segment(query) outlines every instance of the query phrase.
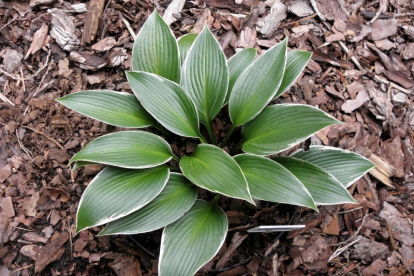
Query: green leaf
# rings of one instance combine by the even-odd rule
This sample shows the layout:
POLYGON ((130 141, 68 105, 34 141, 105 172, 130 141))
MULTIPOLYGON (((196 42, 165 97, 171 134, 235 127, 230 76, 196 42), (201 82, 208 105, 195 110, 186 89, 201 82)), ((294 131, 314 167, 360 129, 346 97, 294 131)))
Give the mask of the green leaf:
POLYGON ((312 55, 312 52, 297 50, 287 51, 287 56, 286 67, 281 84, 278 91, 274 97, 274 99, 281 95, 290 88, 300 75, 310 59, 312 55))
POLYGON ((69 165, 76 161, 85 161, 110 165, 123 168, 140 169, 154 167, 165 163, 171 159, 173 155, 169 144, 163 139, 157 135, 141 131, 121 131, 102 136, 94 140, 87 145, 72 158, 69 165))
POLYGON ((270 105, 264 109, 261 114, 252 121, 245 125, 242 130, 243 138, 242 150, 248 153, 260 155, 269 155, 277 153, 293 146, 305 140, 310 137, 315 133, 328 126, 334 124, 340 124, 340 122, 326 113, 316 108, 307 105, 289 104, 270 105))
POLYGON ((227 104, 229 100, 232 89, 235 83, 238 78, 244 71, 248 66, 252 64, 256 55, 257 50, 254 48, 248 48, 241 51, 234 55, 228 60, 229 74, 229 83, 225 100, 223 105, 227 104))
POLYGON ((224 242, 227 233, 228 225, 228 221, 224 212, 214 204, 206 202, 198 199, 187 214, 174 223, 167 226, 164 230, 161 242, 161 249, 159 263, 159 276, 192 276, 205 264, 215 256, 224 242))
POLYGON ((308 207, 318 211, 318 210, 309 192, 301 182, 289 171, 281 165, 270 159, 259 156, 247 154, 242 154, 234 157, 235 161, 239 164, 247 180, 251 194, 253 198, 273 202, 290 204, 308 207))
POLYGON ((242 73, 235 83, 230 95, 229 104, 229 111, 232 122, 234 126, 245 124, 257 116, 273 98, 279 89, 283 76, 286 64, 286 60, 287 38, 284 41, 274 46, 261 56, 242 73))
POLYGON ((206 125, 211 123, 211 121, 220 110, 225 99, 228 83, 228 68, 225 56, 218 42, 210 31, 206 25, 200 34, 198 35, 189 51, 183 66, 181 84, 184 89, 189 93, 195 104, 201 121, 206 125))
POLYGON ((166 184, 169 176, 169 170, 167 166, 154 167, 156 168, 140 170, 135 170, 112 167, 107 167, 103 170, 93 179, 84 192, 81 198, 78 208, 76 226, 77 224, 76 234, 84 229, 104 224, 123 217, 143 207, 156 197, 162 190, 166 184))
POLYGON ((180 166, 183 173, 187 178, 195 184, 210 191, 219 193, 230 197, 243 199, 253 204, 255 204, 251 197, 248 185, 240 167, 235 160, 224 151, 216 146, 204 144, 199 144, 191 156, 184 156, 180 162, 180 166))
POLYGON ((146 110, 159 122, 167 129, 176 134, 189 137, 199 137, 199 124, 197 112, 194 104, 190 97, 181 86, 164 78, 160 77, 156 75, 144 72, 127 72, 127 78, 132 90, 146 110))
POLYGON ((274 157, 273 160, 274 160, 286 168, 302 182, 311 194, 314 200, 317 205, 324 205, 348 203, 357 203, 342 184, 330 174, 321 168, 306 161, 305 161, 291 157, 274 157))
POLYGON ((174 35, 169 27, 160 16, 155 9, 154 11, 142 27, 135 40, 132 53, 132 67, 134 71, 143 71, 156 74, 179 84, 180 78, 180 60, 177 42, 174 35))
POLYGON ((181 61, 181 65, 183 65, 187 56, 187 55, 197 36, 197 34, 186 34, 178 39, 177 43, 179 48, 181 61))
POLYGON ((376 165, 361 155, 348 151, 332 147, 322 146, 311 146, 308 151, 299 150, 290 156, 307 161, 322 168, 334 176, 346 189, 376 165))
POLYGON ((102 90, 94 90, 92 91, 84 91, 71 94, 56 100, 58 101, 67 107, 77 112, 89 117, 111 125, 128 128, 138 128, 147 127, 152 125, 156 122, 147 111, 143 108, 134 95, 126 93, 102 90))
POLYGON ((153 231, 166 226, 177 220, 185 214, 191 207, 194 203, 197 197, 197 187, 187 180, 183 175, 172 173, 166 186, 158 196, 148 204, 142 208, 124 217, 109 223, 99 235, 118 234, 135 234, 153 231))

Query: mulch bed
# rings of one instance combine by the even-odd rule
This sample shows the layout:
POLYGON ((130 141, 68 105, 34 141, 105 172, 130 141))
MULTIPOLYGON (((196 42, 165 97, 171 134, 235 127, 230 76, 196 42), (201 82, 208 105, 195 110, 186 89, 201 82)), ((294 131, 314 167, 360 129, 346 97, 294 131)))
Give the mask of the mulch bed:
MULTIPOLYGON (((0 275, 156 275, 161 231, 129 237, 123 236, 94 237, 103 227, 86 230, 75 236, 75 222, 77 206, 83 191, 102 166, 87 166, 73 172, 67 166, 69 159, 94 138, 114 129, 67 109, 55 101, 59 97, 85 89, 104 89, 131 92, 123 71, 131 69, 133 38, 154 8, 167 17, 176 36, 199 32, 206 23, 211 28, 228 58, 241 48, 256 47, 259 55, 289 35, 289 49, 303 49, 315 53, 304 72, 290 90, 280 98, 280 102, 307 104, 320 108, 344 123, 324 129, 304 143, 282 153, 286 155, 312 144, 332 146, 354 151, 368 158, 378 166, 348 189, 359 203, 321 207, 319 213, 300 207, 292 223, 306 225, 306 229, 289 232, 276 241, 277 234, 247 234, 246 230, 257 225, 287 224, 294 214, 294 206, 259 202, 257 208, 243 201, 222 197, 219 203, 228 216, 230 224, 227 240, 215 258, 204 266, 197 275, 411 275, 414 268, 414 179, 413 175, 414 111, 412 90, 414 86, 414 2, 410 0, 351 1, 335 0, 289 1, 219 0, 182 1, 184 5, 171 12, 169 8, 181 1, 145 0, 91 0, 86 2, 45 0, 0 0, 0 123, 1 133, 0 156, 0 275), (136 242, 145 247, 153 256, 138 246, 136 242)), ((223 110, 213 123, 216 139, 222 140, 230 127, 227 111, 223 110)), ((177 155, 191 154, 197 144, 193 139, 170 140, 177 155)), ((228 144, 235 145, 241 137, 239 129, 228 144)), ((201 192, 200 197, 211 198, 209 192, 201 192)))

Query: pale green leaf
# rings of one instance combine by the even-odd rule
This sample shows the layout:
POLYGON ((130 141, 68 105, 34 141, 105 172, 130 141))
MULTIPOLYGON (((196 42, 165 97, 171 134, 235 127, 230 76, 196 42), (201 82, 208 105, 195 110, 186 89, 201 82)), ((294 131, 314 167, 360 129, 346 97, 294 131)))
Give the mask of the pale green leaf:
POLYGON ((321 168, 309 162, 291 157, 278 157, 271 158, 287 169, 301 181, 309 191, 317 205, 326 205, 348 203, 357 203, 342 184, 330 174, 321 168))
POLYGON ((316 108, 307 105, 289 104, 270 105, 264 109, 262 113, 253 120, 244 126, 242 131, 243 137, 243 141, 242 150, 248 153, 260 155, 269 155, 274 154, 289 148, 305 140, 310 137, 315 133, 328 126, 334 124, 340 124, 340 122, 326 113, 316 108))
POLYGON ((201 200, 197 200, 190 210, 182 218, 165 228, 162 236, 160 257, 159 262, 159 276, 192 276, 205 264, 215 256, 224 242, 227 233, 228 225, 228 221, 224 212, 214 204, 205 202, 201 200))
POLYGON ((132 67, 134 71, 143 71, 156 74, 179 84, 180 78, 180 60, 178 47, 176 39, 174 35, 169 27, 154 8, 154 11, 142 27, 135 40, 131 58, 132 60, 132 67))
POLYGON ((175 83, 156 75, 144 72, 127 72, 128 81, 133 91, 146 110, 161 124, 170 131, 181 136, 194 137, 199 137, 199 124, 197 112, 194 104, 189 95, 184 91, 182 87, 175 83))
POLYGON ((222 194, 231 197, 243 199, 253 204, 254 204, 250 194, 248 185, 240 167, 235 160, 224 151, 216 146, 204 144, 199 144, 194 151, 192 156, 184 156, 180 162, 180 166, 183 173, 190 181, 199 186, 208 190, 222 194))
POLYGON ((163 189, 169 177, 169 170, 167 166, 160 166, 155 168, 140 170, 136 170, 113 167, 107 167, 98 174, 89 184, 82 196, 79 205, 76 220, 77 233, 84 229, 104 224, 123 217, 143 207, 156 197, 163 189))
POLYGON ((247 180, 251 194, 253 198, 272 202, 292 204, 311 208, 317 211, 317 208, 309 192, 301 182, 289 171, 281 165, 270 159, 256 155, 242 154, 234 157, 235 161, 239 164, 247 180))
POLYGON ((70 164, 76 161, 84 161, 109 165, 125 168, 138 169, 148 168, 160 165, 169 161, 173 155, 169 144, 163 139, 157 135, 141 131, 121 131, 102 136, 94 140, 87 145, 71 159, 70 164))
POLYGON ((181 61, 181 65, 183 65, 189 51, 193 43, 197 36, 197 34, 186 34, 178 39, 177 43, 179 48, 181 61))
POLYGON ((283 77, 282 82, 280 86, 278 91, 274 97, 274 99, 281 95, 290 88, 300 75, 310 59, 312 55, 312 52, 305 51, 299 50, 293 50, 287 52, 286 68, 283 77))
POLYGON ((149 113, 143 108, 134 95, 126 93, 102 90, 94 90, 92 91, 84 91, 71 94, 56 100, 58 101, 67 107, 77 112, 92 118, 111 125, 128 128, 138 128, 147 127, 155 124, 155 121, 149 113))
POLYGON ((225 100, 224 105, 228 103, 232 89, 235 83, 238 78, 244 71, 248 66, 252 64, 255 58, 257 50, 254 48, 248 48, 241 51, 234 55, 228 60, 229 74, 229 83, 225 100))
POLYGON ((182 74, 181 85, 189 94, 195 103, 200 119, 205 125, 210 124, 212 120, 221 108, 225 98, 228 84, 228 68, 225 56, 218 42, 210 31, 206 25, 201 33, 196 38, 188 53, 187 57, 182 68, 182 74))
POLYGON ((128 234, 128 235, 148 232, 156 230, 166 226, 172 223, 184 215, 191 207, 194 203, 197 197, 197 187, 187 180, 183 175, 179 174, 171 173, 167 184, 160 194, 148 204, 142 208, 124 217, 109 223, 99 235, 120 234, 128 234))
POLYGON ((285 40, 269 49, 247 68, 240 76, 235 83, 230 95, 229 104, 229 111, 232 122, 234 126, 242 125, 248 122, 257 116, 273 98, 277 92, 281 84, 286 64, 286 60, 287 38, 285 40))
POLYGON ((334 176, 343 186, 347 188, 360 178, 376 165, 364 157, 358 154, 345 150, 332 147, 322 146, 311 146, 308 151, 299 150, 290 156, 307 161, 322 168, 334 176))

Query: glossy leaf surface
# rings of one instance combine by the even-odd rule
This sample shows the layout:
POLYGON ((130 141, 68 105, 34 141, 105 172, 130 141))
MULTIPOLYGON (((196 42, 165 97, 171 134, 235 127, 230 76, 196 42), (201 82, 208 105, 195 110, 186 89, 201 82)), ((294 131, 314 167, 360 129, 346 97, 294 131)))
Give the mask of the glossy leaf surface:
POLYGON ((184 215, 191 207, 194 203, 197 197, 197 192, 198 188, 190 182, 181 174, 171 173, 167 184, 160 194, 148 204, 142 208, 124 217, 109 223, 99 235, 118 234, 135 234, 153 231, 161 228, 172 223, 184 215))
POLYGON ((376 166, 372 162, 358 154, 337 148, 324 146, 311 146, 308 151, 299 150, 290 156, 307 161, 322 168, 334 176, 343 186, 347 188, 360 178, 371 169, 376 166))
POLYGON ((228 60, 229 74, 229 83, 225 100, 224 105, 228 103, 230 97, 231 91, 235 83, 238 78, 244 71, 248 66, 252 64, 255 58, 257 50, 254 48, 248 48, 239 52, 233 56, 228 60))
POLYGON ((233 87, 229 101, 229 111, 232 122, 234 126, 242 125, 248 122, 257 116, 263 109, 273 98, 277 92, 281 84, 286 64, 286 60, 287 38, 285 40, 271 48, 262 55, 243 72, 237 80, 233 87))
POLYGON ((317 210, 317 208, 310 194, 303 184, 288 170, 273 160, 261 156, 246 154, 242 154, 234 157, 235 161, 239 164, 247 180, 251 194, 253 198, 273 202, 290 204, 308 207, 317 210))
POLYGON ((205 264, 216 255, 224 242, 227 233, 228 225, 228 221, 226 215, 220 208, 216 206, 201 200, 197 200, 190 210, 184 216, 174 223, 167 226, 164 230, 161 242, 161 248, 158 271, 160 276, 192 276, 205 264))
POLYGON ((181 65, 183 65, 186 57, 187 57, 188 52, 197 36, 197 34, 186 34, 178 39, 177 43, 178 43, 180 53, 181 65))
POLYGON ((287 56, 286 67, 280 87, 274 98, 277 98, 291 87, 300 75, 310 59, 313 53, 307 51, 297 50, 292 50, 287 52, 287 56))
POLYGON ((235 160, 224 151, 216 146, 204 144, 199 144, 191 156, 184 156, 179 163, 183 173, 190 181, 199 186, 208 190, 222 194, 231 197, 243 199, 253 204, 254 204, 250 194, 247 182, 243 174, 241 169, 235 160))
POLYGON ((165 163, 171 159, 173 155, 169 145, 166 141, 157 135, 141 131, 121 131, 102 136, 94 140, 87 145, 72 158, 70 163, 77 161, 84 161, 105 164, 123 168, 140 169, 154 167, 165 163))
POLYGON ((153 125, 155 122, 151 115, 143 108, 134 95, 126 93, 103 90, 94 90, 92 91, 84 91, 71 94, 56 100, 58 101, 67 107, 77 112, 89 117, 111 125, 128 128, 138 128, 147 127, 153 125))
POLYGON ((274 157, 273 160, 274 160, 286 168, 302 182, 311 194, 316 204, 321 205, 325 205, 347 203, 354 203, 356 202, 342 184, 330 174, 321 168, 306 161, 305 161, 291 157, 274 157))
POLYGON ((132 67, 134 71, 143 71, 156 74, 179 84, 180 78, 180 60, 178 46, 174 35, 169 27, 155 9, 154 11, 142 27, 135 40, 132 55, 132 67))
POLYGON ((199 124, 197 112, 194 104, 189 95, 184 91, 182 87, 175 83, 156 75, 144 72, 127 72, 128 81, 133 91, 143 106, 159 123, 172 132, 181 136, 194 137, 199 137, 199 124))
POLYGON ((244 126, 242 131, 243 137, 243 141, 242 150, 248 153, 260 155, 269 155, 277 153, 293 146, 305 140, 313 135, 313 134, 330 125, 341 123, 326 113, 316 108, 307 105, 287 104, 270 105, 264 109, 262 113, 253 120, 244 126))
POLYGON ((102 171, 93 179, 84 192, 80 201, 77 214, 77 233, 84 229, 104 224, 125 216, 139 209, 147 204, 157 196, 165 186, 169 177, 169 171, 166 165, 154 168, 141 170, 135 170, 112 167, 107 167, 102 171))
POLYGON ((189 93, 195 104, 201 121, 205 124, 209 124, 222 107, 226 95, 228 84, 228 69, 225 56, 218 42, 208 28, 205 26, 201 33, 198 35, 189 51, 182 69, 182 75, 181 84, 185 91, 189 93))

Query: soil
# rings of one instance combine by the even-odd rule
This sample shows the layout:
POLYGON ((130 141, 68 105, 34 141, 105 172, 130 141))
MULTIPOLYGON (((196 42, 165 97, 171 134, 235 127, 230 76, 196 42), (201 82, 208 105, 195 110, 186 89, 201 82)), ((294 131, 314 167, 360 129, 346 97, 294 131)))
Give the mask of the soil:
MULTIPOLYGON (((414 181, 413 172, 414 118, 412 90, 414 86, 414 0, 357 1, 353 0, 272 1, 244 0, 196 0, 186 2, 169 16, 174 34, 178 37, 190 32, 198 33, 207 23, 229 58, 241 48, 256 47, 259 55, 289 35, 289 49, 303 49, 314 53, 311 61, 292 88, 280 98, 280 102, 308 104, 320 108, 345 124, 338 126, 328 127, 303 143, 282 153, 286 155, 312 144, 338 147, 362 154, 378 165, 348 189, 359 203, 321 207, 319 213, 299 207, 291 224, 305 224, 305 229, 286 233, 281 237, 274 233, 247 234, 246 230, 259 225, 284 225, 289 223, 296 209, 288 205, 261 202, 255 207, 239 200, 222 197, 219 203, 226 213, 230 222, 227 240, 216 256, 199 271, 198 275, 411 275, 414 268, 414 181)), ((55 101, 59 97, 85 89, 104 89, 131 92, 123 71, 130 69, 133 38, 155 7, 161 15, 170 14, 167 8, 181 1, 143 0, 90 0, 85 2, 54 0, 0 0, 0 123, 1 133, 0 156, 0 275, 156 275, 161 231, 132 236, 95 237, 102 227, 95 227, 75 235, 75 221, 77 206, 84 189, 102 166, 87 166, 73 172, 67 167, 69 159, 90 141, 115 129, 67 109, 55 101)), ((215 139, 222 140, 230 128, 230 121, 225 109, 214 119, 215 139)), ((168 139, 177 155, 191 154, 198 142, 192 139, 168 139)), ((241 138, 240 128, 236 130, 228 145, 232 148, 241 138)), ((209 199, 212 195, 202 190, 199 197, 209 199)))

